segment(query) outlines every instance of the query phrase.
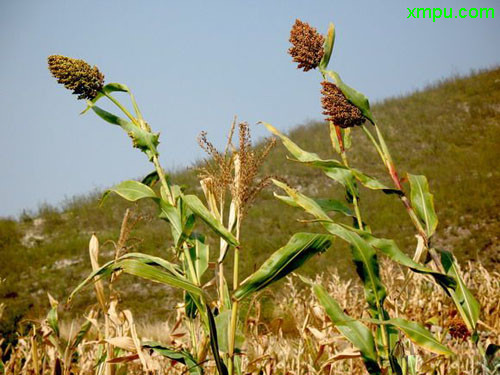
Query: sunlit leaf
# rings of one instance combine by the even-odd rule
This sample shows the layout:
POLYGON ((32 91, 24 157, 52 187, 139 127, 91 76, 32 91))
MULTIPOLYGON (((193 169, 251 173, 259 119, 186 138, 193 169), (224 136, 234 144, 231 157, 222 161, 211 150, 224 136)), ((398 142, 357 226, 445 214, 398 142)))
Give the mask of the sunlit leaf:
POLYGON ((217 328, 213 314, 210 308, 207 303, 206 307, 208 319, 208 324, 210 332, 210 343, 214 359, 219 375, 228 375, 228 371, 227 368, 219 354, 219 346, 218 339, 217 328))
POLYGON ((87 278, 76 287, 70 295, 67 301, 71 301, 75 294, 84 287, 98 280, 103 277, 120 270, 126 273, 146 279, 181 289, 198 296, 203 296, 204 292, 200 288, 176 273, 168 272, 168 270, 162 267, 158 267, 151 265, 147 259, 135 258, 121 258, 117 261, 111 261, 107 263, 91 273, 87 278))
POLYGON ((377 361, 377 355, 374 338, 369 328, 359 321, 345 314, 335 299, 330 296, 323 286, 313 283, 312 288, 316 296, 335 326, 361 353, 361 355, 367 369, 370 374, 381 374, 381 370, 377 361))
POLYGON ((354 231, 348 229, 341 225, 335 223, 321 208, 314 200, 300 193, 294 189, 279 181, 273 179, 273 183, 284 190, 299 206, 319 220, 326 230, 350 244, 353 258, 358 274, 363 281, 366 299, 371 308, 375 317, 381 309, 386 295, 385 288, 381 281, 379 271, 376 253, 372 246, 368 243, 358 234, 354 231))
POLYGON ((456 264, 456 261, 451 253, 447 251, 441 250, 441 262, 446 272, 457 280, 457 286, 455 290, 450 290, 451 296, 462 318, 470 331, 475 332, 479 318, 480 310, 480 305, 468 288, 461 276, 456 264))
POLYGON ((206 208, 198 197, 194 195, 182 195, 181 199, 182 199, 195 215, 201 219, 213 230, 226 241, 233 246, 238 246, 238 242, 232 233, 231 233, 212 215, 210 211, 206 208))
POLYGON ((427 350, 437 354, 450 355, 455 354, 449 349, 438 341, 429 331, 419 324, 415 322, 408 321, 404 319, 400 318, 391 318, 393 319, 386 320, 383 324, 390 324, 395 326, 405 333, 405 334, 411 341, 427 350))
POLYGON ((331 246, 332 240, 332 236, 328 235, 305 233, 298 233, 293 235, 287 244, 272 254, 262 265, 257 271, 250 275, 234 293, 234 298, 240 300, 264 288, 289 274, 298 268, 314 255, 325 251, 331 246))
POLYGON ((429 186, 426 177, 422 175, 417 175, 407 174, 411 189, 411 202, 419 218, 425 226, 427 236, 430 237, 434 234, 438 223, 438 219, 434 207, 433 196, 429 191, 429 186))
POLYGON ((335 27, 333 23, 330 23, 329 26, 324 45, 324 53, 319 65, 320 72, 326 69, 329 63, 332 53, 335 40, 335 27))
POLYGON ((151 350, 165 357, 173 360, 179 363, 184 364, 191 375, 202 375, 204 372, 201 366, 199 365, 191 354, 185 350, 175 350, 168 347, 160 343, 153 341, 142 342, 142 348, 151 350))
POLYGON ((129 181, 124 181, 119 184, 108 190, 103 194, 102 201, 104 201, 109 194, 109 193, 113 192, 119 195, 125 199, 133 202, 141 199, 148 198, 158 198, 155 192, 148 186, 140 182, 131 180, 129 181))

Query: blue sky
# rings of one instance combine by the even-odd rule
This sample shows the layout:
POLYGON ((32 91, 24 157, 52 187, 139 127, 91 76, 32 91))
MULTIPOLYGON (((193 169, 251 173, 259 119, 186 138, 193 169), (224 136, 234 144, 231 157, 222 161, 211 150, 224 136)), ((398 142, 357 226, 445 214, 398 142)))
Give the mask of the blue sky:
MULTIPOLYGON (((52 53, 85 59, 105 73, 107 82, 124 82, 133 90, 144 115, 155 131, 161 131, 161 161, 166 168, 178 168, 190 165, 203 156, 195 141, 199 132, 205 129, 216 144, 222 144, 233 115, 252 124, 262 119, 284 130, 311 119, 320 119, 319 76, 314 71, 306 74, 296 69, 287 54, 289 29, 297 17, 325 32, 331 20, 336 24, 337 38, 330 66, 341 74, 344 81, 368 95, 372 102, 421 88, 438 79, 500 64, 500 5, 498 1, 306 1, 302 0, 270 1, 235 0, 231 1, 143 1, 113 0, 99 1, 5 0, 0 3, 0 110, 2 115, 0 145, 0 216, 17 215, 22 209, 35 210, 42 203, 59 204, 72 196, 107 187, 122 180, 139 177, 153 170, 144 155, 132 149, 128 137, 117 127, 103 123, 92 113, 79 116, 84 104, 55 82, 46 69, 46 57, 52 53), (408 19, 407 7, 437 7, 496 7, 495 19, 408 19)), ((255 127, 255 136, 265 136, 263 129, 255 127)))

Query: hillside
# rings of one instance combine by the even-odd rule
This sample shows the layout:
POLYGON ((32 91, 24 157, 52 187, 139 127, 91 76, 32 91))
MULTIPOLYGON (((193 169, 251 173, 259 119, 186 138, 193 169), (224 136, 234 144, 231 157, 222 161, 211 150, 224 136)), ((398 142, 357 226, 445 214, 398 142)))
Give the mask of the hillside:
MULTIPOLYGON (((427 175, 440 221, 436 238, 437 245, 453 251, 460 260, 479 259, 489 268, 497 268, 500 261, 499 235, 500 175, 497 167, 500 141, 500 67, 461 78, 450 79, 405 97, 389 99, 375 105, 373 111, 380 124, 400 171, 427 175)), ((171 256, 167 226, 155 218, 155 208, 148 204, 131 204, 112 196, 102 207, 98 206, 98 193, 84 197, 76 197, 61 208, 43 207, 35 214, 25 214, 19 221, 0 219, 0 253, 2 261, 0 276, 4 281, 0 286, 0 301, 7 304, 6 314, 12 319, 28 314, 35 316, 45 311, 47 304, 47 291, 62 302, 90 269, 87 246, 91 233, 96 232, 102 245, 103 261, 113 256, 113 245, 108 240, 117 240, 123 215, 127 207, 142 218, 132 231, 129 245, 137 250, 156 255, 171 256)), ((248 274, 274 250, 286 242, 293 232, 300 230, 321 230, 296 221, 304 217, 301 211, 290 208, 273 198, 271 190, 266 190, 249 212, 243 232, 243 271, 248 274)), ((396 238, 401 247, 412 253, 415 243, 412 226, 401 205, 394 197, 371 191, 362 190, 361 205, 365 219, 377 235, 396 238)), ((343 192, 318 172, 286 160, 284 147, 277 146, 264 166, 264 173, 282 176, 292 185, 316 197, 342 196, 343 192)), ((170 290, 125 276, 120 279, 123 303, 142 316, 152 317, 162 315, 168 308, 170 290)), ((322 156, 331 157, 327 126, 319 121, 298 126, 290 134, 291 138, 305 149, 314 151, 322 156)), ((374 151, 361 132, 355 131, 350 159, 352 165, 385 181, 390 185, 374 151)), ((303 270, 309 273, 326 271, 327 266, 335 266, 349 276, 350 269, 344 254, 348 249, 338 241, 331 250, 320 259, 313 259, 303 270)), ((174 181, 187 185, 189 191, 200 192, 194 171, 189 169, 171 176, 174 181)), ((73 311, 80 311, 92 301, 92 294, 88 291, 74 301, 73 311)))

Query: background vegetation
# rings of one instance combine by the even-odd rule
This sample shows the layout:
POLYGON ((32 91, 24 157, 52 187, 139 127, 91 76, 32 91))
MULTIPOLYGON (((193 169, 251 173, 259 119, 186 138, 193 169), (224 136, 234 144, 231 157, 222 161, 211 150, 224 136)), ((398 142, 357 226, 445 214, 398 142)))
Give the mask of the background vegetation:
MULTIPOLYGON (((437 214, 441 220, 436 237, 439 247, 454 251, 459 260, 478 259, 490 270, 498 269, 500 254, 498 242, 499 199, 498 145, 500 141, 500 67, 462 77, 451 78, 405 97, 389 99, 375 105, 373 111, 385 135, 400 170, 427 175, 435 200, 437 214)), ((110 197, 100 208, 98 204, 101 192, 95 192, 83 197, 75 197, 60 208, 45 206, 34 212, 25 212, 18 220, 0 219, 0 255, 2 259, 0 293, 0 299, 6 306, 0 330, 7 335, 21 318, 45 314, 48 308, 47 291, 63 302, 70 292, 89 272, 88 243, 91 233, 96 232, 102 244, 118 238, 121 219, 126 209, 132 207, 139 220, 132 234, 137 240, 135 246, 137 250, 155 255, 169 252, 169 234, 164 223, 154 220, 156 209, 146 202, 132 205, 117 197, 110 197)), ((273 198, 272 189, 267 189, 249 212, 244 232, 252 235, 242 237, 242 251, 252 253, 252 262, 241 265, 244 278, 273 251, 286 242, 293 232, 306 230, 303 224, 296 221, 306 216, 273 198)), ((402 248, 413 254, 415 243, 411 221, 399 212, 404 209, 396 199, 375 192, 362 190, 361 205, 367 221, 378 236, 396 239, 402 248), (362 199, 370 193, 370 199, 362 199)), ((173 291, 163 286, 134 282, 133 277, 125 276, 119 280, 123 306, 131 309, 138 318, 156 319, 165 317, 165 313, 172 308, 173 291)), ((278 175, 308 195, 319 197, 340 193, 321 173, 285 160, 285 151, 281 145, 272 152, 263 168, 265 174, 278 175)), ((327 125, 321 122, 310 122, 299 126, 290 133, 291 138, 305 150, 313 150, 326 158, 330 149, 327 125)), ((386 181, 377 156, 361 132, 354 132, 357 153, 350 155, 352 165, 363 170, 378 170, 377 178, 386 181)), ((344 275, 350 268, 345 245, 339 241, 324 255, 308 263, 303 271, 326 270, 325 265, 334 266, 344 275)), ((196 183, 194 167, 171 175, 173 181, 193 187, 196 183)), ((71 311, 76 315, 93 300, 93 291, 90 287, 87 294, 78 296, 71 311)), ((103 245, 105 259, 113 256, 113 244, 103 245)))

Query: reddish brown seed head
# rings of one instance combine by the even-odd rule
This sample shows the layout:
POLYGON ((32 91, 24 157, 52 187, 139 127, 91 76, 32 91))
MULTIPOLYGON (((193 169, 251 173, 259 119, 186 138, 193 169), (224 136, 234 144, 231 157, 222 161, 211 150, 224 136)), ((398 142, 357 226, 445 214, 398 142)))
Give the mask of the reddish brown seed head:
POLYGON ((362 125, 366 120, 359 108, 350 103, 339 88, 335 84, 323 80, 321 93, 323 95, 321 100, 323 109, 323 114, 327 116, 325 120, 330 121, 334 124, 343 128, 353 127, 357 125, 362 125))
POLYGON ((308 24, 297 19, 291 30, 289 40, 292 45, 287 52, 292 56, 294 62, 298 62, 298 68, 301 68, 306 71, 314 69, 319 65, 324 53, 323 45, 325 40, 323 36, 317 32, 317 30, 308 24))

